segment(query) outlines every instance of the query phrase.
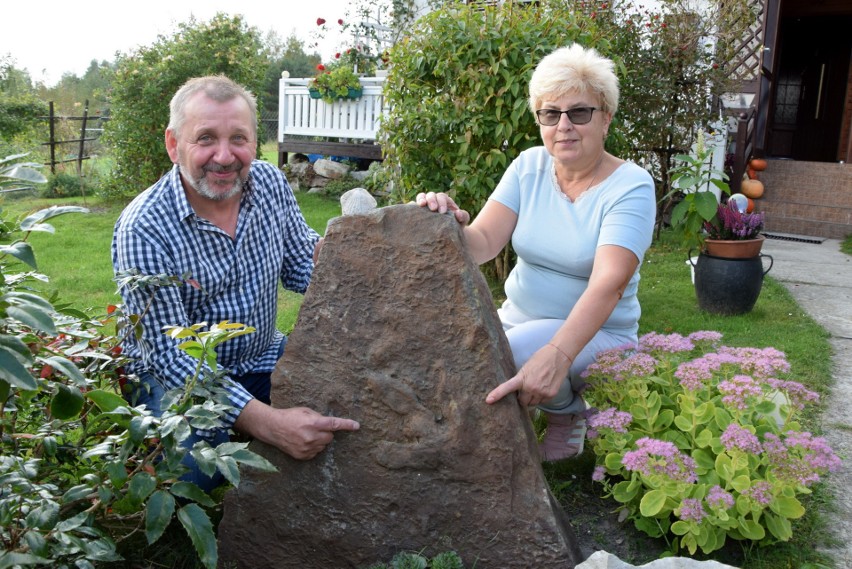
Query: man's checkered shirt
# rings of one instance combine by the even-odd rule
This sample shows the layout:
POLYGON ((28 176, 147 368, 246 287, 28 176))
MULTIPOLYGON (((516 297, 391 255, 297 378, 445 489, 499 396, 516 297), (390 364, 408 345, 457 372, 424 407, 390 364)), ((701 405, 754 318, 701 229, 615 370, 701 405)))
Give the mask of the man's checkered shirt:
MULTIPOLYGON (((306 224, 289 185, 280 170, 265 162, 254 160, 250 170, 248 189, 242 197, 235 238, 194 213, 184 193, 177 166, 128 205, 116 223, 112 247, 113 264, 116 273, 136 268, 143 275, 187 275, 187 285, 159 288, 142 320, 144 332, 138 340, 131 334, 124 344, 125 354, 134 360, 127 371, 135 373, 145 370, 154 375, 169 389, 182 386, 186 378, 194 374, 197 361, 176 347, 178 342, 164 335, 161 328, 172 325, 188 326, 203 322, 211 324, 226 320, 254 327, 256 332, 221 343, 217 350, 217 363, 236 375, 272 371, 285 337, 275 329, 278 281, 287 289, 300 293, 307 289, 313 268, 312 254, 319 235, 306 224)), ((144 289, 128 291, 126 286, 121 292, 126 314, 143 314, 152 293, 144 289)), ((228 387, 231 403, 237 410, 230 418, 229 427, 252 396, 239 384, 232 382, 228 387)))

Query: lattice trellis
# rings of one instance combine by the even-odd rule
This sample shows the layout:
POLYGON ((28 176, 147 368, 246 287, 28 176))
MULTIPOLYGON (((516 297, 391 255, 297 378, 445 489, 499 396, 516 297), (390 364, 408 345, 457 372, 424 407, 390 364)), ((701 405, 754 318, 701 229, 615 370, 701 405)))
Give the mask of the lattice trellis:
POLYGON ((736 51, 737 55, 730 64, 731 76, 745 86, 752 85, 756 87, 761 71, 761 57, 763 45, 764 23, 766 12, 765 0, 748 0, 749 16, 753 21, 747 22, 741 42, 736 51))

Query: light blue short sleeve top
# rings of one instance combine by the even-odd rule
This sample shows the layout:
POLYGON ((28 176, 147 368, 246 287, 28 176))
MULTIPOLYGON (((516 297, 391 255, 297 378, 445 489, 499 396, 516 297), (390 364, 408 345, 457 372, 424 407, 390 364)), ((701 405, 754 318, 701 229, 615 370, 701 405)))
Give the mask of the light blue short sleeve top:
POLYGON ((603 327, 621 334, 636 334, 641 310, 636 296, 642 259, 651 242, 656 213, 655 195, 653 181, 647 171, 632 163, 624 163, 608 177, 572 202, 556 186, 552 157, 544 147, 535 147, 524 152, 510 165, 490 198, 506 206, 518 215, 518 222, 512 236, 512 245, 519 258, 504 286, 507 297, 519 310, 533 318, 566 318, 588 285, 597 248, 602 245, 618 245, 636 254, 639 264, 620 300, 603 327))

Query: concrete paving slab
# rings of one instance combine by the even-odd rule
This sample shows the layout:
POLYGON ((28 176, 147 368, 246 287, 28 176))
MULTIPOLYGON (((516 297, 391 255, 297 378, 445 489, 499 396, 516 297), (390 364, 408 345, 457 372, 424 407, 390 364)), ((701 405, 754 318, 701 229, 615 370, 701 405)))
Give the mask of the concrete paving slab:
POLYGON ((833 557, 838 568, 852 568, 852 494, 848 491, 852 484, 852 383, 852 257, 841 252, 838 240, 828 239, 819 244, 788 240, 766 239, 762 252, 773 257, 773 266, 768 275, 783 284, 804 310, 829 332, 833 354, 832 359, 834 383, 823 419, 823 434, 843 462, 841 469, 829 478, 829 484, 834 492, 836 513, 830 527, 839 545, 827 551, 833 557))

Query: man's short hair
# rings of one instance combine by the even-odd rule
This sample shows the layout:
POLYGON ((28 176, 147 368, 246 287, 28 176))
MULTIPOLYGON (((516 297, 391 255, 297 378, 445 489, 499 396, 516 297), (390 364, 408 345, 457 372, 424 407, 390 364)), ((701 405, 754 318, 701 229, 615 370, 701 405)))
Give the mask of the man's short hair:
POLYGON ((256 137, 257 131, 257 104, 255 96, 242 86, 223 75, 212 75, 189 79, 180 88, 171 99, 170 106, 170 120, 167 128, 177 137, 185 121, 185 108, 190 99, 201 91, 209 98, 217 102, 223 103, 240 96, 247 102, 251 114, 253 131, 256 137))

